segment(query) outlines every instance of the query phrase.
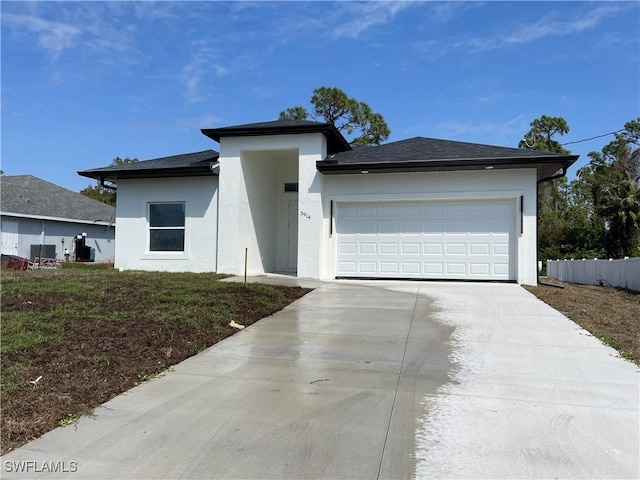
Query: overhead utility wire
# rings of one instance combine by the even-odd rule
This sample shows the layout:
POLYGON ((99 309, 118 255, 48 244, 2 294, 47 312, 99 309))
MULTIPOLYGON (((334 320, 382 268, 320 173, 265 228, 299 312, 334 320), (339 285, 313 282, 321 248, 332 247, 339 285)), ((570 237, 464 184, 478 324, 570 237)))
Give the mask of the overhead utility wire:
POLYGON ((567 145, 580 143, 608 136, 617 133, 621 133, 619 132, 625 131, 624 127, 623 129, 592 137, 576 141, 568 142, 560 144, 563 145, 561 146, 567 145))

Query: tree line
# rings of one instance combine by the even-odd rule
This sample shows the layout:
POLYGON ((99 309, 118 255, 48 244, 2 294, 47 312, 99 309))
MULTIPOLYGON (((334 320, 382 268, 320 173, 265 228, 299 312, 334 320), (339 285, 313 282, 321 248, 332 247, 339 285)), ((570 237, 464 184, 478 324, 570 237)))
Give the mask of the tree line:
MULTIPOLYGON (((570 181, 564 177, 540 184, 538 199, 538 222, 539 256, 540 260, 571 258, 615 258, 640 255, 640 118, 626 122, 622 130, 615 133, 613 139, 599 151, 589 152, 589 163, 578 170, 575 178, 570 181)), ((531 128, 520 143, 518 147, 550 152, 569 154, 568 150, 557 139, 570 131, 565 118, 544 116, 530 123, 531 128)))

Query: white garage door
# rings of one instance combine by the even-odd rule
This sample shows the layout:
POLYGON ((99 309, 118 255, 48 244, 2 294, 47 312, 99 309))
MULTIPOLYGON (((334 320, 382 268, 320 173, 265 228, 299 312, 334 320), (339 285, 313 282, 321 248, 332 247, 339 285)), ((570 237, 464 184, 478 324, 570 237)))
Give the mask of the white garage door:
POLYGON ((336 220, 338 262, 337 277, 410 278, 484 280, 516 280, 515 227, 515 201, 453 201, 448 202, 427 202, 343 203, 338 205, 336 220))

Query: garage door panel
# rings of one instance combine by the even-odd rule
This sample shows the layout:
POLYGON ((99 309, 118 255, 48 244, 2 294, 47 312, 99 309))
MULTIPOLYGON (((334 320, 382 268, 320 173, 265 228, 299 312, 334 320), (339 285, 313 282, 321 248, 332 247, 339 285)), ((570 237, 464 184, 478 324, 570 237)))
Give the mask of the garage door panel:
POLYGON ((421 273, 421 266, 420 262, 402 262, 401 266, 402 270, 402 273, 409 275, 420 275, 421 273))
POLYGON ((380 272, 383 274, 395 274, 399 273, 399 266, 397 262, 380 262, 380 272))
POLYGON ((469 246, 469 255, 482 255, 486 256, 490 255, 490 244, 488 243, 478 243, 472 242, 469 246))
POLYGON ((338 270, 341 275, 356 274, 357 274, 357 270, 356 268, 357 262, 353 261, 349 262, 345 261, 342 261, 338 263, 338 270))
POLYGON ((377 264, 377 262, 367 261, 363 261, 359 262, 359 268, 360 273, 365 274, 374 274, 378 273, 377 264))
POLYGON ((466 253, 466 245, 463 243, 448 243, 446 249, 446 254, 449 255, 465 255, 466 253))
POLYGON ((493 266, 493 274, 496 276, 503 276, 507 277, 509 274, 509 264, 507 263, 494 263, 493 266))
POLYGON ((466 273, 466 265, 463 263, 459 263, 449 262, 445 264, 446 266, 446 270, 447 274, 452 275, 457 275, 464 276, 466 273))
POLYGON ((442 255, 443 253, 443 244, 441 243, 424 243, 423 246, 423 254, 426 255, 442 255))
POLYGON ((398 255, 399 249, 399 243, 381 243, 380 246, 380 251, 381 255, 398 255))
POLYGON ((420 255, 421 253, 421 247, 420 243, 403 243, 402 246, 402 255, 420 255))
POLYGON ((491 267, 489 263, 471 263, 469 266, 469 271, 470 275, 481 276, 485 276, 489 275, 491 271, 491 267))
POLYGON ((509 255, 509 244, 507 243, 493 243, 493 255, 496 256, 509 255))
POLYGON ((515 280, 515 202, 501 201, 468 201, 443 202, 393 202, 373 204, 339 204, 336 219, 338 263, 337 276, 407 278, 515 280))
POLYGON ((358 253, 361 255, 376 255, 378 252, 378 244, 373 242, 366 243, 360 242, 358 244, 358 253))
POLYGON ((340 242, 338 248, 338 253, 341 254, 355 254, 357 249, 357 244, 354 242, 340 242))
POLYGON ((425 275, 430 276, 434 275, 435 276, 441 276, 443 273, 443 263, 436 263, 426 262, 424 263, 423 264, 423 271, 425 275))

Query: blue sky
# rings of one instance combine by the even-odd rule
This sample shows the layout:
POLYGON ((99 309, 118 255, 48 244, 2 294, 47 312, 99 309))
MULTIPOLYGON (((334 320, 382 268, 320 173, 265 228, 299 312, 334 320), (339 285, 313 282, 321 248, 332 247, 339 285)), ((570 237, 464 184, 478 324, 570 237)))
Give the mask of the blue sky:
MULTIPOLYGON (((219 147, 200 133, 201 129, 276 119, 280 111, 293 105, 307 105, 314 87, 337 86, 382 114, 392 130, 389 141, 421 136, 516 147, 533 119, 543 114, 564 117, 572 130, 563 139, 566 143, 617 130, 640 113, 640 2, 625 2, 117 2, 2 2, 2 170, 8 175, 31 174, 76 191, 92 183, 75 171, 109 165, 114 157, 136 157, 141 160, 219 147)), ((612 137, 568 146, 584 165, 588 151, 600 150, 612 137)))

